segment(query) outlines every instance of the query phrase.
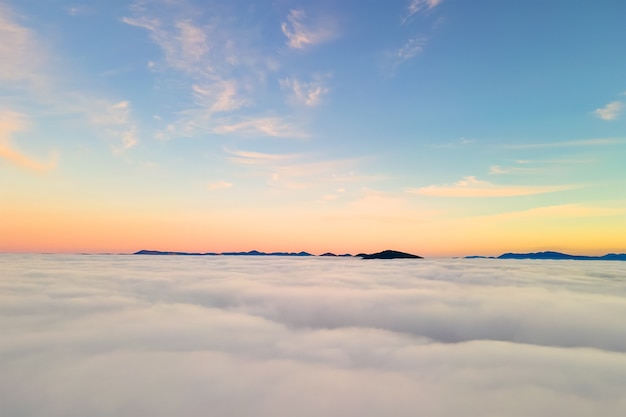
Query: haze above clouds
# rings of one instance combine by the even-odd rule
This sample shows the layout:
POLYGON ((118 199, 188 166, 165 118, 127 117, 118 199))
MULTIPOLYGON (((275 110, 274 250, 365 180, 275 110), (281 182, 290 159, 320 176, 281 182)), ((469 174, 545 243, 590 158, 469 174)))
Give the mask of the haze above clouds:
POLYGON ((622 326, 626 311, 626 263, 614 262, 466 260, 366 261, 355 259, 305 259, 277 258, 1 255, 0 264, 0 413, 4 416, 315 416, 621 416, 626 408, 626 335, 622 326))

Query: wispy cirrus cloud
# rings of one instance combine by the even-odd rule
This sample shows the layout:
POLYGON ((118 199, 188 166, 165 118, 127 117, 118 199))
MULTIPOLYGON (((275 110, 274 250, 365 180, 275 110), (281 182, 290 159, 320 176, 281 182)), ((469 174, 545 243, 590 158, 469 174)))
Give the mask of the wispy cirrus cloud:
POLYGON ((422 36, 418 36, 410 39, 400 48, 395 52, 396 66, 397 66, 423 52, 423 51, 428 39, 422 36))
POLYGON ((253 117, 251 118, 244 118, 243 120, 230 123, 222 121, 212 129, 212 132, 219 134, 229 134, 236 133, 242 136, 251 137, 263 136, 281 138, 293 138, 302 139, 309 136, 298 127, 298 126, 279 117, 253 117))
POLYGON ((194 84, 192 87, 193 93, 197 104, 206 109, 211 113, 227 112, 239 109, 249 103, 249 99, 243 97, 238 94, 238 88, 236 80, 221 80, 207 85, 194 84))
POLYGON ((287 38, 287 45, 292 48, 297 49, 302 49, 308 45, 315 45, 330 40, 336 36, 334 24, 328 20, 317 19, 313 21, 307 15, 303 9, 292 9, 286 19, 281 25, 282 32, 287 38))
POLYGON ((117 153, 121 153, 135 147, 139 142, 138 129, 131 115, 132 111, 131 104, 126 100, 115 103, 102 99, 96 99, 88 97, 76 96, 76 100, 81 103, 81 108, 84 113, 92 125, 104 128, 108 137, 115 140, 111 145, 112 150, 117 153))
POLYGON ((48 77, 43 70, 44 64, 47 59, 48 55, 38 39, 35 32, 17 22, 17 16, 4 4, 0 3, 0 46, 0 80, 4 81, 7 87, 25 83, 31 88, 41 88, 47 84, 48 77))
POLYGON ((595 205, 589 205, 573 203, 571 204, 566 204, 538 207, 526 210, 489 215, 489 218, 493 220, 508 220, 518 218, 531 218, 535 217, 542 218, 580 218, 595 217, 618 216, 626 214, 626 209, 621 207, 607 207, 595 205))
POLYGON ((608 121, 617 119, 624 107, 624 104, 620 101, 614 101, 609 103, 605 106, 597 109, 593 111, 593 114, 600 119, 608 121))
POLYGON ((220 180, 220 181, 213 182, 211 183, 207 186, 208 190, 212 191, 230 188, 234 185, 232 183, 224 180, 220 180))
MULTIPOLYGON (((391 67, 391 74, 401 65, 422 53, 429 39, 429 35, 419 34, 415 34, 407 39, 402 46, 387 51, 387 65, 391 67)), ((411 0, 407 7, 405 16, 402 18, 401 23, 403 25, 409 22, 411 18, 420 13, 431 11, 440 4, 442 0, 411 0)))
MULTIPOLYGON (((209 132, 222 135, 233 135, 245 137, 291 137, 300 138, 308 136, 290 116, 282 114, 275 108, 261 108, 257 102, 259 91, 266 91, 267 75, 279 67, 271 57, 260 52, 263 46, 258 47, 258 39, 240 29, 229 26, 229 19, 204 19, 192 10, 187 10, 183 4, 168 4, 165 11, 154 5, 147 7, 135 5, 132 16, 122 18, 122 22, 146 30, 152 40, 162 50, 163 58, 150 61, 150 70, 157 74, 167 73, 167 77, 174 76, 177 81, 173 86, 187 98, 179 104, 180 108, 165 116, 172 119, 156 136, 162 138, 177 136, 188 137, 209 132)), ((292 18, 294 34, 303 43, 316 41, 323 38, 326 31, 321 29, 311 29, 300 20, 305 17, 296 13, 292 18)), ((322 85, 316 91, 316 84, 298 85, 300 94, 306 95, 309 105, 319 102, 320 97, 326 92, 322 85)))
POLYGON ((296 153, 270 153, 225 149, 228 155, 227 159, 234 163, 248 167, 258 175, 266 179, 268 184, 276 187, 294 189, 300 189, 332 186, 333 191, 337 190, 338 184, 351 183, 376 180, 381 178, 356 174, 356 168, 362 161, 357 158, 333 159, 324 159, 312 154, 296 153))
POLYGON ((55 169, 57 165, 58 153, 53 151, 49 158, 49 162, 41 162, 23 153, 16 149, 12 142, 12 135, 16 133, 25 131, 27 127, 26 119, 24 115, 16 112, 6 111, 0 111, 0 159, 27 170, 37 172, 46 172, 55 169))
POLYGON ((245 165, 262 165, 284 161, 295 160, 304 156, 300 154, 281 154, 258 152, 251 151, 233 150, 224 147, 224 151, 230 155, 228 158, 230 161, 245 165))
POLYGON ((434 185, 417 188, 410 188, 406 190, 408 193, 428 196, 445 197, 504 197, 530 195, 561 191, 577 188, 577 186, 571 185, 537 186, 499 185, 477 179, 475 176, 468 176, 453 184, 439 185, 434 185))
MULTIPOLYGON (((111 145, 114 151, 119 152, 133 147, 138 141, 137 128, 131 121, 129 103, 125 101, 113 103, 90 92, 77 92, 70 87, 71 81, 66 79, 56 65, 51 49, 37 32, 19 23, 19 16, 0 3, 0 79, 4 85, 17 90, 20 94, 11 98, 12 104, 24 110, 30 120, 36 120, 41 114, 43 108, 45 112, 76 116, 86 119, 92 127, 103 128, 110 138, 118 142, 111 145)), ((56 164, 56 160, 47 164, 39 164, 34 161, 20 157, 17 151, 5 145, 4 156, 20 162, 20 165, 42 170, 50 169, 56 164)))
POLYGON ((312 80, 307 82, 299 80, 295 78, 286 78, 279 81, 281 88, 289 93, 288 98, 289 103, 303 105, 311 107, 317 106, 321 101, 323 96, 327 94, 330 90, 325 84, 323 79, 320 77, 314 77, 312 80))
POLYGON ((440 4, 443 0, 411 0, 407 8, 407 15, 403 18, 402 23, 404 23, 409 19, 416 14, 420 12, 428 11, 433 9, 440 4))
POLYGON ((626 138, 597 138, 566 141, 554 142, 532 143, 523 143, 502 145, 503 148, 514 149, 524 149, 547 148, 576 147, 610 146, 626 144, 626 138))
POLYGON ((148 31, 152 39, 163 51, 166 62, 170 67, 190 73, 212 73, 212 67, 201 65, 209 53, 211 46, 208 42, 208 32, 211 28, 195 26, 190 20, 182 19, 171 22, 165 22, 157 17, 139 16, 137 17, 122 17, 121 21, 126 24, 144 29, 148 31))

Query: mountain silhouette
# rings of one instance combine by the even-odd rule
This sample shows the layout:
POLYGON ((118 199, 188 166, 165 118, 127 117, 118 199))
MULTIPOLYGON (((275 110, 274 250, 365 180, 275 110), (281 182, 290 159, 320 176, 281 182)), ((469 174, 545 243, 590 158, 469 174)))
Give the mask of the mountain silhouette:
POLYGON ((393 250, 383 250, 385 251, 369 254, 365 254, 361 255, 361 259, 402 259, 400 258, 422 259, 422 257, 417 255, 407 253, 393 250))
POLYGON ((237 256, 315 256, 305 251, 294 253, 296 252, 274 252, 270 253, 262 252, 256 250, 252 250, 247 252, 231 252, 215 253, 211 252, 207 253, 183 252, 166 251, 146 250, 141 250, 133 254, 135 255, 171 255, 194 256, 214 255, 237 256))
POLYGON ((616 254, 612 253, 601 256, 595 256, 573 255, 552 251, 542 251, 544 252, 526 253, 506 253, 497 257, 497 259, 536 259, 540 260, 542 259, 549 260, 617 260, 626 261, 626 254, 616 254))

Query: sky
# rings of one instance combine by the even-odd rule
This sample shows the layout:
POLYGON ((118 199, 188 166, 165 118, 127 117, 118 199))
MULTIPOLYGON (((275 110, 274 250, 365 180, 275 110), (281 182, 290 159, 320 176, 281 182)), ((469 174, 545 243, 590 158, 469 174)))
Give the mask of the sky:
POLYGON ((587 255, 626 251, 626 31, 622 28, 626 5, 622 0, 589 1, 383 0, 308 1, 114 0, 70 1, 0 0, 0 252, 133 252, 140 249, 216 252, 245 250, 355 253, 394 249, 426 256, 497 255, 506 251, 556 250, 587 255))
POLYGON ((74 417, 85 416, 154 417, 187 416, 285 416, 408 417, 509 416, 513 417, 590 416, 621 417, 626 406, 626 340, 622 323, 626 310, 625 263, 590 261, 540 261, 444 259, 369 261, 352 258, 162 257, 136 256, 0 254, 0 329, 0 413, 9 416, 74 417))

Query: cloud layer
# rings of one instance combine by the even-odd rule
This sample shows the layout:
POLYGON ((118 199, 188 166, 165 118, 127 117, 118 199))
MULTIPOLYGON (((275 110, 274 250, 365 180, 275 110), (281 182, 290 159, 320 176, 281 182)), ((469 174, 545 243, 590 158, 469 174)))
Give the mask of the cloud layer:
POLYGON ((392 416, 554 416, 619 416, 626 405, 624 376, 626 369, 626 343, 620 320, 626 313, 625 267, 624 263, 472 260, 366 261, 355 259, 286 259, 210 257, 69 256, 1 255, 0 324, 4 332, 0 345, 0 402, 6 415, 71 416, 199 416, 210 415, 392 416))

